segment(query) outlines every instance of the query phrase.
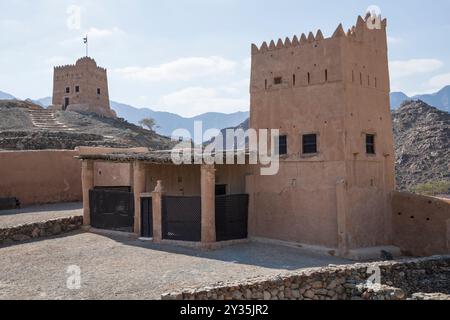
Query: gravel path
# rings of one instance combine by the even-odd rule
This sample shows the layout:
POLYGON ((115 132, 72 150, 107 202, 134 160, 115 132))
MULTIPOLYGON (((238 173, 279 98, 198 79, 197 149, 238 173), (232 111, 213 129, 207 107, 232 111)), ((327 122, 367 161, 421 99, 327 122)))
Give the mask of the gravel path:
POLYGON ((159 299, 161 294, 178 289, 245 279, 265 275, 276 275, 305 268, 323 266, 330 264, 344 264, 348 262, 339 258, 316 256, 297 249, 265 244, 251 243, 229 247, 215 251, 203 251, 137 241, 119 237, 109 237, 88 233, 74 233, 64 237, 51 239, 14 246, 0 248, 0 299, 159 299), (82 286, 80 290, 71 291, 66 288, 67 268, 72 265, 77 265, 81 268, 82 286))
POLYGON ((64 203, 62 204, 58 204, 30 207, 17 210, 12 210, 0 211, 0 229, 26 224, 40 222, 53 219, 75 216, 82 216, 82 203, 64 203))

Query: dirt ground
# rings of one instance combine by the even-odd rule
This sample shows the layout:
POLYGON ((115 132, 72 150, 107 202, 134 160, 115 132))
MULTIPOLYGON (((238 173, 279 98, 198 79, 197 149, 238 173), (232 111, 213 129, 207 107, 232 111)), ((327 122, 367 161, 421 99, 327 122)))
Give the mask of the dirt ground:
POLYGON ((0 247, 0 299, 100 299, 104 300, 117 299, 159 299, 162 294, 178 289, 194 287, 269 275, 278 275, 306 268, 324 266, 331 264, 345 264, 350 262, 339 258, 317 256, 298 249, 266 244, 254 243, 242 244, 225 248, 215 251, 202 251, 166 245, 160 245, 114 236, 115 237, 79 232, 56 238, 6 247, 0 247), (78 291, 68 289, 67 282, 70 276, 67 272, 70 266, 78 266, 81 271, 81 287, 78 291))
POLYGON ((63 218, 74 216, 82 216, 82 203, 61 203, 59 204, 53 204, 40 206, 36 206, 15 210, 0 211, 0 229, 12 227, 26 224, 30 224, 54 219, 63 218))

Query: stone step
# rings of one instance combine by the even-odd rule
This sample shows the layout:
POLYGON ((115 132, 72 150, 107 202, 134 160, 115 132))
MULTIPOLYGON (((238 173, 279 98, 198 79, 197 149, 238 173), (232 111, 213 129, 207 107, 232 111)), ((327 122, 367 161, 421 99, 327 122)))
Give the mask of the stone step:
POLYGON ((57 117, 53 116, 35 116, 31 115, 32 118, 37 118, 50 119, 54 119, 57 117))
POLYGON ((42 126, 53 126, 58 127, 61 126, 59 127, 64 127, 67 125, 60 123, 56 123, 40 122, 33 122, 33 124, 39 126, 39 125, 42 126))
POLYGON ((45 125, 47 124, 55 126, 65 126, 65 124, 60 122, 53 122, 37 121, 33 121, 32 120, 33 124, 38 125, 45 125))
POLYGON ((37 127, 45 127, 60 128, 68 128, 69 126, 64 125, 60 125, 44 124, 33 124, 37 127))
POLYGON ((63 123, 58 121, 56 117, 55 112, 50 110, 31 110, 30 108, 29 112, 32 122, 35 128, 39 130, 56 131, 76 131, 72 128, 63 123))

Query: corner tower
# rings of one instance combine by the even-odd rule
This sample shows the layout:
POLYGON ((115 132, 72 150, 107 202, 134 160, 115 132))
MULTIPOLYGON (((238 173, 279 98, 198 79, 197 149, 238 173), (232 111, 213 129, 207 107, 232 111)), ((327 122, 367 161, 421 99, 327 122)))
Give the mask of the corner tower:
POLYGON ((315 34, 311 33, 262 44, 259 48, 252 44, 251 101, 250 127, 256 129, 280 129, 280 173, 274 177, 255 176, 254 205, 250 213, 250 232, 252 236, 274 239, 338 249, 341 255, 353 255, 361 248, 389 246, 391 220, 390 197, 394 187, 394 156, 393 137, 389 95, 390 91, 387 47, 386 20, 368 15, 365 20, 359 16, 356 25, 346 32, 340 24, 331 38, 325 38, 320 30, 315 34))
POLYGON ((52 109, 57 110, 80 111, 78 112, 94 113, 106 117, 116 117, 115 113, 110 107, 108 85, 107 74, 107 70, 98 66, 94 59, 85 57, 78 60, 75 65, 58 66, 54 68, 54 79, 52 109))

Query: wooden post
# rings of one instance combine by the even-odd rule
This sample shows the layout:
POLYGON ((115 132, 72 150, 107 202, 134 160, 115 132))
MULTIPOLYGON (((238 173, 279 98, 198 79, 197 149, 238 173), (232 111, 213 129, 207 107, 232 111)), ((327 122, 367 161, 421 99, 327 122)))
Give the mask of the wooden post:
POLYGON ((87 227, 90 226, 91 222, 90 210, 89 191, 94 188, 94 161, 88 160, 82 160, 82 182, 83 204, 83 225, 87 227))
POLYGON ((202 243, 207 244, 215 243, 216 241, 215 209, 215 173, 216 171, 213 165, 201 165, 201 206, 202 210, 201 227, 201 235, 202 243))
POLYGON ((245 181, 246 185, 245 186, 246 192, 249 196, 248 219, 248 236, 249 238, 253 237, 257 235, 257 230, 256 226, 257 220, 255 205, 255 192, 254 194, 255 186, 255 175, 247 175, 245 181))
POLYGON ((158 243, 162 241, 162 203, 164 194, 164 190, 161 179, 159 180, 155 189, 152 193, 152 202, 153 224, 153 241, 158 243))
POLYGON ((134 232, 139 238, 141 235, 141 194, 145 192, 146 182, 146 175, 145 166, 143 163, 136 161, 133 166, 133 188, 134 196, 135 218, 134 232))

